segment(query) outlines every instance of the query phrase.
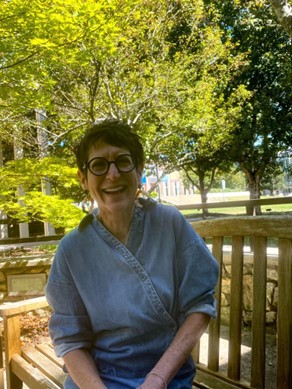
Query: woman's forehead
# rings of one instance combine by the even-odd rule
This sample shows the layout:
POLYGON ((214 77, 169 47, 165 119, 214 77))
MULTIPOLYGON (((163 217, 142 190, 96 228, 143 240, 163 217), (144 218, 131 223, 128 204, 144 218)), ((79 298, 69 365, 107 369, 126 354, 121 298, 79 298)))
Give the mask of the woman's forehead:
POLYGON ((95 157, 101 156, 102 157, 106 157, 118 155, 123 154, 129 154, 130 152, 128 148, 124 146, 120 146, 109 144, 109 143, 102 140, 97 140, 89 149, 88 155, 89 159, 95 157))

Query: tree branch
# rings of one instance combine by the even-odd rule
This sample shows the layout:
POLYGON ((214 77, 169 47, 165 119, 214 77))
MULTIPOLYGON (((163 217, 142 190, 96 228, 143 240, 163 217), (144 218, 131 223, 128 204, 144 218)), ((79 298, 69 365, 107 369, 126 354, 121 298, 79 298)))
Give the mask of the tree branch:
POLYGON ((274 14, 275 14, 278 21, 284 29, 291 39, 292 37, 292 7, 288 2, 287 0, 270 0, 274 14))
POLYGON ((15 62, 9 65, 3 66, 0 67, 0 70, 3 70, 11 68, 16 66, 28 60, 39 53, 38 51, 32 53, 26 57, 15 62))

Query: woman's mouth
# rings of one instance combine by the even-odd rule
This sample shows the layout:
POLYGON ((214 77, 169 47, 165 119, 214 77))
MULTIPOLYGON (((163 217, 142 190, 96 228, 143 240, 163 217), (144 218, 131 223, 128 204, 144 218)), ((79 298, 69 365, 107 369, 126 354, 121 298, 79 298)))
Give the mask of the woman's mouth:
POLYGON ((103 189, 103 192, 107 194, 114 194, 121 193, 123 190, 124 192, 125 186, 121 185, 116 187, 103 189))

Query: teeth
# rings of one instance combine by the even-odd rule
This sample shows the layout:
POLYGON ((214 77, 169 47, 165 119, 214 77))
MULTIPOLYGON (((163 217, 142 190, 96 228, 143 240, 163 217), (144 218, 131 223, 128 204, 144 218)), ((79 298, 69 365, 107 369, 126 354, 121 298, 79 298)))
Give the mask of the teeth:
POLYGON ((121 186, 120 187, 112 188, 108 188, 104 190, 107 192, 116 192, 121 190, 124 188, 121 186))

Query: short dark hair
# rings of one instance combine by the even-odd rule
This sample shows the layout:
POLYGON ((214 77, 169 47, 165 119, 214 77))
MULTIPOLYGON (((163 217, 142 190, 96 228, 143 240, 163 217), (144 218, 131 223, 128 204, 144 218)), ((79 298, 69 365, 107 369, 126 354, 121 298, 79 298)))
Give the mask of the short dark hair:
POLYGON ((80 171, 84 171, 84 167, 88 160, 89 150, 100 140, 114 146, 123 147, 127 148, 132 156, 136 168, 141 169, 143 168, 145 158, 142 144, 138 135, 132 128, 132 127, 125 123, 116 119, 106 119, 96 123, 89 127, 76 149, 76 157, 77 165, 80 171))

